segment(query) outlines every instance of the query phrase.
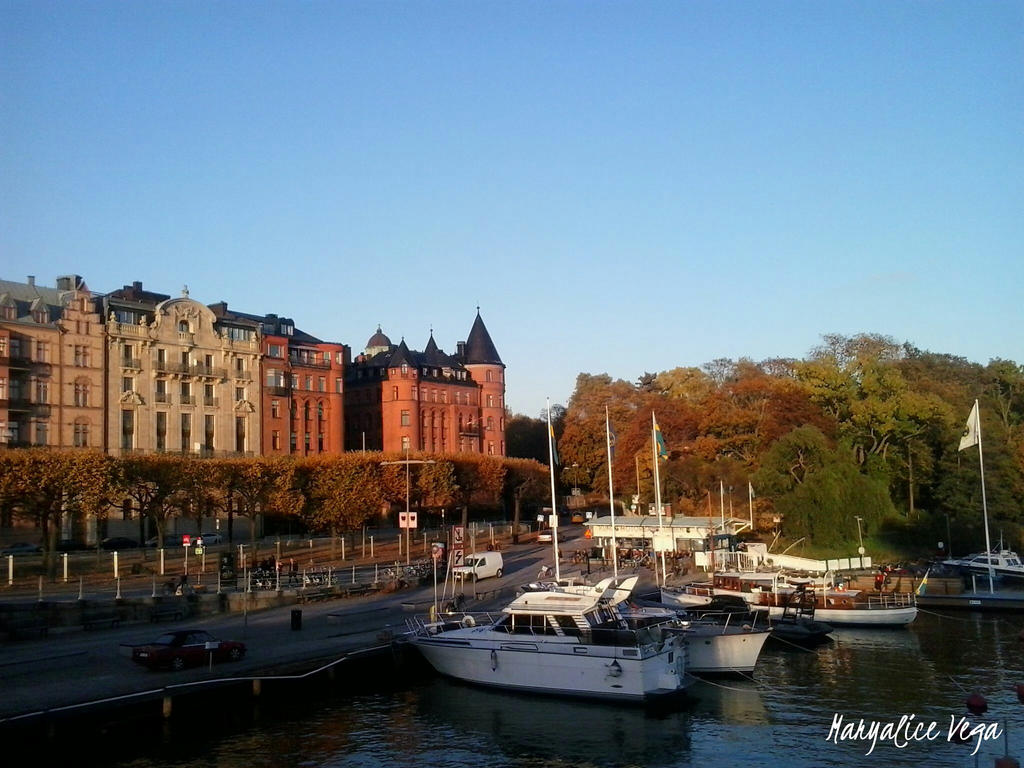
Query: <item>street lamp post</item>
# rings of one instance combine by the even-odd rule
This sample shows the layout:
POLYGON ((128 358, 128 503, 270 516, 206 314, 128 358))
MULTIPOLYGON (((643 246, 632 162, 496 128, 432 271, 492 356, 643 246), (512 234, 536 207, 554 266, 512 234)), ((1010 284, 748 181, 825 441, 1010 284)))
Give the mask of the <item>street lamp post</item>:
POLYGON ((409 468, 411 464, 434 464, 435 460, 412 460, 408 458, 409 450, 408 445, 406 448, 406 459, 402 460, 380 462, 380 466, 397 465, 404 464, 406 469, 406 545, 407 565, 410 565, 410 552, 411 548, 410 541, 410 497, 411 493, 410 470, 409 468))

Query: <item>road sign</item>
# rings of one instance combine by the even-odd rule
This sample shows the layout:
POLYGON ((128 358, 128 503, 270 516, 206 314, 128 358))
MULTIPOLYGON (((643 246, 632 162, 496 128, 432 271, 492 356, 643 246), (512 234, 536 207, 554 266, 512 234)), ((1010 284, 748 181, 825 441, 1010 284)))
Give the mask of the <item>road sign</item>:
POLYGON ((417 528, 417 512, 399 512, 399 528, 417 528))
POLYGON ((183 547, 187 548, 191 546, 191 536, 186 534, 182 536, 182 541, 183 547))
POLYGON ((461 546, 464 541, 464 526, 458 525, 453 526, 452 535, 453 546, 461 546))
POLYGON ((455 567, 462 566, 464 563, 464 554, 462 548, 452 548, 452 566, 455 567))

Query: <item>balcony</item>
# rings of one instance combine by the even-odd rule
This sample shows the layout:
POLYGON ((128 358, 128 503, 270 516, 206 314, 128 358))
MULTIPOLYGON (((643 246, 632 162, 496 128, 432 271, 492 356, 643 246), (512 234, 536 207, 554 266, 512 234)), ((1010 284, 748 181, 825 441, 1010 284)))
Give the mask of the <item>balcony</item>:
POLYGON ((285 397, 290 396, 291 388, 286 386, 271 386, 269 385, 264 388, 266 393, 273 396, 280 396, 285 397))
POLYGON ((331 364, 322 360, 307 359, 291 356, 289 362, 293 368, 296 367, 304 367, 322 369, 329 369, 331 364))
POLYGON ((171 399, 169 393, 165 392, 157 392, 154 396, 154 401, 158 403, 171 404, 171 399))
POLYGON ((160 360, 154 357, 153 362, 153 367, 157 372, 183 374, 189 374, 189 365, 179 362, 170 362, 166 360, 160 360))
POLYGON ((121 359, 121 367, 130 369, 141 370, 141 362, 139 358, 128 358, 126 357, 121 359))
POLYGON ((191 366, 187 372, 194 376, 219 378, 221 379, 226 378, 226 369, 224 368, 210 366, 200 363, 196 363, 191 366))
POLYGON ((143 326, 134 324, 112 321, 107 323, 107 331, 112 335, 139 338, 144 338, 148 337, 148 326, 143 326))
POLYGON ((182 394, 180 398, 180 405, 196 405, 196 396, 190 395, 182 394))
POLYGON ((247 370, 237 370, 237 369, 233 371, 233 378, 237 380, 246 381, 252 381, 252 376, 251 371, 247 370))
POLYGON ((202 404, 206 407, 219 407, 219 397, 208 397, 204 396, 202 404))

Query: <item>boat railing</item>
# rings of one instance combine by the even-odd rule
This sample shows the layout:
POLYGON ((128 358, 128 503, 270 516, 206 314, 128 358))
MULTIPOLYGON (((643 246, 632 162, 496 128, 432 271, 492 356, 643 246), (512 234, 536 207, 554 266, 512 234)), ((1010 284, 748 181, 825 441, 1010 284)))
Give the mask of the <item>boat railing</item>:
POLYGON ((885 608, 892 608, 911 607, 916 605, 916 595, 912 592, 894 592, 888 593, 884 592, 876 595, 867 595, 867 601, 868 607, 876 609, 885 608))
POLYGON ((691 625, 696 624, 703 626, 721 627, 721 634, 727 634, 730 627, 738 625, 751 629, 761 629, 757 625, 758 618, 761 612, 753 611, 702 611, 698 619, 690 622, 691 625))

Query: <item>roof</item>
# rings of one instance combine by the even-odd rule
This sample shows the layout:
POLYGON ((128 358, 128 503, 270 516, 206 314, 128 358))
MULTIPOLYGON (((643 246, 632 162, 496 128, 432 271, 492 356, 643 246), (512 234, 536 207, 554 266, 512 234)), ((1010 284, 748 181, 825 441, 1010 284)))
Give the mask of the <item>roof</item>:
POLYGON ((368 340, 365 346, 366 350, 379 347, 389 348, 393 346, 392 342, 387 335, 383 333, 380 325, 378 325, 376 331, 368 340))
POLYGON ((478 309, 477 315, 465 344, 464 359, 465 364, 491 364, 504 365, 486 328, 478 309))
POLYGON ((35 311, 46 311, 47 323, 55 323, 61 318, 67 299, 71 292, 29 283, 0 280, 0 306, 15 306, 15 320, 23 322, 35 322, 31 314, 35 311))

